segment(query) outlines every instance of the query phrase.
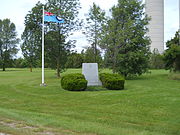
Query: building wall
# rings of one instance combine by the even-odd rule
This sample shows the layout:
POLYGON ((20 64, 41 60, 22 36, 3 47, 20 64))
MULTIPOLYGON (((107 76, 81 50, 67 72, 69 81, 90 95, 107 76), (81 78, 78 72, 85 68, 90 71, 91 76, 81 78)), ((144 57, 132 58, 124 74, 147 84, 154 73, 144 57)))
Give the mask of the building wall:
POLYGON ((151 18, 151 20, 149 26, 148 25, 149 30, 148 35, 150 36, 151 40, 151 44, 150 46, 151 52, 155 49, 159 49, 157 50, 161 53, 163 53, 164 49, 164 0, 146 0, 146 12, 151 18))

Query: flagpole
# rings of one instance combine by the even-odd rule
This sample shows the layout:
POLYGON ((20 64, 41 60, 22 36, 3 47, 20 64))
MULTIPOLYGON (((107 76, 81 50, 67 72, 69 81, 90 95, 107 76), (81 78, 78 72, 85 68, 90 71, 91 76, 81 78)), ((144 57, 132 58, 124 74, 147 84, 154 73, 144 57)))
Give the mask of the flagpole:
POLYGON ((41 86, 46 86, 46 84, 44 82, 44 5, 43 7, 42 20, 42 81, 41 86))

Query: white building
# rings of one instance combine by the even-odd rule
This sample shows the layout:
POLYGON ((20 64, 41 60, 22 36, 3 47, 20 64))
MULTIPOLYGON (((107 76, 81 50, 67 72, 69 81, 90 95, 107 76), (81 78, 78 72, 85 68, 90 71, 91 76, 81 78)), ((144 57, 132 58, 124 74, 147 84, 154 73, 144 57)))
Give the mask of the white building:
POLYGON ((155 49, 156 49, 160 52, 158 53, 163 53, 164 49, 164 0, 146 0, 146 12, 151 18, 151 20, 149 26, 148 25, 149 30, 148 35, 149 35, 151 40, 151 44, 150 46, 151 52, 155 49))

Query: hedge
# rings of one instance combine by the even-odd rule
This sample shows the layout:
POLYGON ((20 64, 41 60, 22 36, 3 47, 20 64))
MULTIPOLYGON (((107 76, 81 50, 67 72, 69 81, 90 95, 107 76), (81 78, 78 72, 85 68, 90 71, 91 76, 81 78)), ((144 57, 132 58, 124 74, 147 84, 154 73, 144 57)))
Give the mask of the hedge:
POLYGON ((77 73, 72 73, 74 74, 69 74, 62 77, 61 81, 61 85, 63 89, 73 91, 82 91, 86 89, 87 87, 87 81, 84 76, 83 74, 77 73))
POLYGON ((120 76, 122 75, 116 74, 104 73, 100 73, 100 79, 102 83, 103 87, 104 87, 111 90, 120 90, 124 89, 124 85, 125 81, 124 77, 120 76))

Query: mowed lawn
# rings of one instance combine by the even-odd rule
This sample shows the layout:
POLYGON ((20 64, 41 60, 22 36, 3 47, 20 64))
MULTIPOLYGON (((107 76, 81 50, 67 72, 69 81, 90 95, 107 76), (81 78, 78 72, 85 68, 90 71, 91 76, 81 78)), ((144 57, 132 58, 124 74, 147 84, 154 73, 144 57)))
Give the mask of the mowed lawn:
MULTIPOLYGON (((122 135, 180 135, 180 81, 172 80, 168 80, 168 71, 162 70, 152 70, 150 74, 145 74, 133 80, 127 80, 125 84, 125 90, 118 91, 110 90, 106 90, 105 88, 97 87, 89 87, 87 91, 77 92, 72 92, 61 89, 60 80, 55 77, 55 70, 45 70, 45 82, 47 83, 47 87, 40 87, 41 79, 41 69, 35 69, 31 74, 28 69, 7 69, 7 72, 0 71, 0 133, 6 133, 14 135, 31 135, 35 134, 48 135, 70 135, 122 135)), ((70 69, 61 75, 69 73, 81 72, 81 69, 70 69)))

